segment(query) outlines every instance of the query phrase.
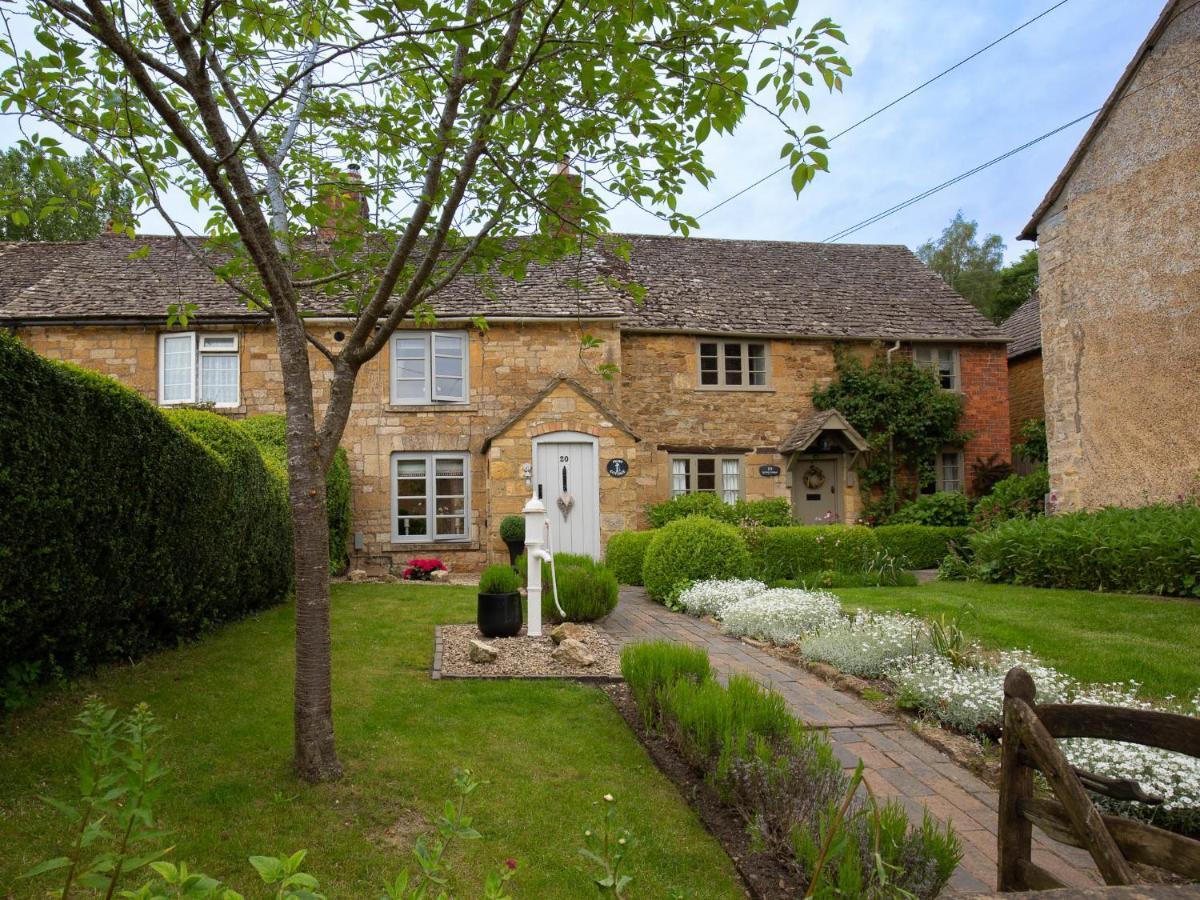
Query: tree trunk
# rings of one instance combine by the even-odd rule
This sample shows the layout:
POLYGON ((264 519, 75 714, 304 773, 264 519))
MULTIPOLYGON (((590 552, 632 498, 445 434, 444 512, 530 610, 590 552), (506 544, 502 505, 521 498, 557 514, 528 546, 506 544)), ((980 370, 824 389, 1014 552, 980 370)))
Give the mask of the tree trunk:
POLYGON ((293 529, 296 617, 294 709, 294 765, 299 776, 313 783, 340 778, 342 771, 335 749, 332 709, 329 556, 326 490, 326 465, 319 448, 314 419, 312 386, 306 343, 300 322, 277 321, 277 335, 283 372, 287 419, 287 454, 290 506, 293 529))

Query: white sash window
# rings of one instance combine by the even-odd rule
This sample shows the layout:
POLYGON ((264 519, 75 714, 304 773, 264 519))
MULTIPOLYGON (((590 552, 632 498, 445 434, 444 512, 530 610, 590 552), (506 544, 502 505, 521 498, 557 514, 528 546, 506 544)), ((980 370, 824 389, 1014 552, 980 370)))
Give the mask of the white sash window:
POLYGON ((439 403, 465 403, 468 398, 468 354, 467 333, 462 331, 440 332, 403 331, 394 334, 391 344, 391 403, 395 405, 421 405, 439 403))

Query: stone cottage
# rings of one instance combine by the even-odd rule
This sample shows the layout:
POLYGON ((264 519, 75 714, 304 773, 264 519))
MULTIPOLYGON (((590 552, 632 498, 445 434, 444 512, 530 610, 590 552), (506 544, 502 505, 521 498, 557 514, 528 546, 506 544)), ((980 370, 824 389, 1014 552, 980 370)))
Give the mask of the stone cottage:
MULTIPOLYGON (((372 571, 397 571, 412 557, 437 556, 460 568, 476 568, 504 554, 498 523, 538 490, 550 507, 555 550, 599 554, 611 533, 644 525, 644 505, 687 492, 712 492, 726 500, 787 497, 803 520, 853 521, 860 501, 852 464, 866 444, 840 414, 816 412, 810 394, 834 375, 834 351, 908 353, 965 398, 966 448, 946 448, 936 461, 940 488, 965 489, 970 460, 1009 453, 1005 336, 903 247, 691 239, 628 235, 629 262, 600 247, 551 265, 532 267, 525 281, 483 285, 465 277, 435 298, 436 326, 402 328, 382 354, 362 369, 344 441, 352 469, 354 514, 353 565, 372 571), (646 288, 644 302, 634 302, 617 284, 631 281, 646 288)), ((281 380, 270 319, 246 308, 174 239, 104 237, 86 243, 0 245, 0 322, 37 351, 112 375, 161 405, 204 402, 231 416, 283 411, 281 380), (195 307, 187 329, 166 327, 167 305, 195 307), (133 259, 130 252, 144 245, 150 253, 133 259)), ((306 322, 327 344, 343 341, 351 321, 336 309, 316 308, 306 322)), ((318 407, 322 404, 324 358, 313 352, 318 407)))
MULTIPOLYGON (((1029 421, 1045 421, 1042 365, 1040 316, 1038 295, 1036 291, 1000 326, 1008 337, 1008 379, 1010 434, 1014 447, 1020 440, 1020 429, 1029 421)), ((1014 457, 1014 464, 1020 462, 1014 457)))
POLYGON ((1167 5, 1020 237, 1039 242, 1041 340, 1051 485, 1063 509, 1075 509, 1173 499, 1193 489, 1200 470, 1200 428, 1195 427, 1200 401, 1200 122, 1200 7, 1190 0, 1172 0, 1167 5))

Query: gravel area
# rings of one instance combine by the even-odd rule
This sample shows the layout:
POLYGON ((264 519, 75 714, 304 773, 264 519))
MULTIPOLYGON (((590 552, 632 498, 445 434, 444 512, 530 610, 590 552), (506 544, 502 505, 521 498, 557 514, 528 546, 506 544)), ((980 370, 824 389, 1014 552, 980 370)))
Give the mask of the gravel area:
POLYGON ((549 636, 550 626, 544 626, 545 632, 541 638, 530 638, 523 632, 512 638, 483 639, 474 624, 440 626, 440 667, 435 664, 435 677, 458 678, 543 678, 548 677, 614 680, 620 677, 619 653, 604 632, 595 626, 581 625, 585 633, 582 643, 597 660, 592 666, 571 665, 551 657, 555 645, 549 636), (490 663, 473 663, 468 658, 470 643, 473 639, 482 641, 499 650, 498 660, 490 663))

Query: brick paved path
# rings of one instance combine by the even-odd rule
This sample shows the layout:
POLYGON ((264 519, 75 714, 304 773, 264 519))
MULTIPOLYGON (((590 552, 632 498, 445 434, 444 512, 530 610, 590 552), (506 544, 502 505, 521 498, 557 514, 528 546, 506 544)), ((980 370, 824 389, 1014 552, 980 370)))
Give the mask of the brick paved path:
MULTIPOLYGON (((619 606, 602 625, 619 644, 639 640, 668 639, 705 648, 718 674, 743 673, 771 686, 787 699, 796 716, 810 725, 827 728, 837 756, 850 771, 863 759, 867 781, 877 796, 898 799, 918 822, 923 807, 940 820, 951 822, 963 841, 965 855, 950 887, 963 891, 990 890, 995 885, 997 792, 893 719, 835 689, 817 677, 737 639, 721 634, 714 624, 673 612, 648 600, 640 588, 622 588, 619 606)), ((1052 842, 1035 830, 1034 860, 1071 887, 1085 887, 1101 883, 1087 853, 1052 842)))

